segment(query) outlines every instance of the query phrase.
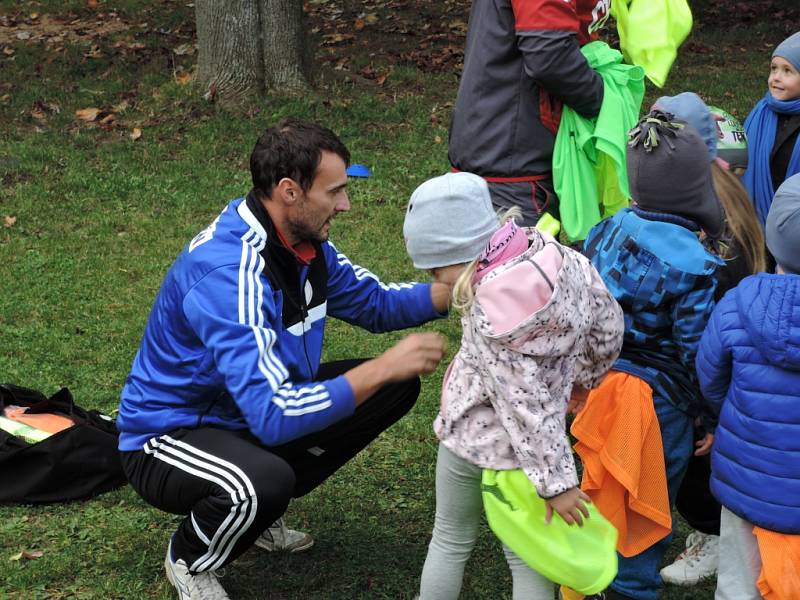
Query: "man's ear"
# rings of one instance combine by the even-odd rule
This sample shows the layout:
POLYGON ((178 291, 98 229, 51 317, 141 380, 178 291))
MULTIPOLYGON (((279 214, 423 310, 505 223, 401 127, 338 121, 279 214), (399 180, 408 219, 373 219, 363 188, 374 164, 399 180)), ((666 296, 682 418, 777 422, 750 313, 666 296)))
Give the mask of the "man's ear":
POLYGON ((299 185, 292 178, 284 177, 276 185, 273 192, 273 198, 278 198, 284 205, 292 205, 299 200, 302 191, 299 185))

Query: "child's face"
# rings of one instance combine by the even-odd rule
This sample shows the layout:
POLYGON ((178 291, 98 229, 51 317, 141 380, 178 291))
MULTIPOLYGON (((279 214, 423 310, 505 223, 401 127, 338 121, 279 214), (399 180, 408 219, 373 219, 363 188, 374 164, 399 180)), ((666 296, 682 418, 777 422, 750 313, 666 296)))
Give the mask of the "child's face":
POLYGON ((775 99, 782 101, 788 101, 800 98, 800 74, 793 65, 783 58, 779 57, 774 57, 771 62, 770 73, 768 80, 768 87, 770 92, 775 99))

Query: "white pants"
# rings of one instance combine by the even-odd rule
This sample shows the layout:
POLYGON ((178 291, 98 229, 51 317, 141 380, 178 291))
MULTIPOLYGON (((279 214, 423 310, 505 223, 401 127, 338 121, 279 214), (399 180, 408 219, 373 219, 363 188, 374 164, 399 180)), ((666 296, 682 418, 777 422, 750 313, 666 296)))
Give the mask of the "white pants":
POLYGON ((756 583, 760 573, 762 565, 756 537, 753 531, 753 524, 739 517, 723 506, 721 512, 720 538, 719 545, 719 565, 715 600, 761 600, 762 596, 758 592, 756 583))
MULTIPOLYGON (((480 485, 483 470, 456 456, 440 443, 438 453, 436 471, 436 513, 433 534, 422 574, 420 600, 456 600, 461 590, 465 565, 476 542, 479 524, 483 514, 483 506, 480 485)), ((552 600, 554 596, 554 584, 533 570, 504 545, 504 552, 512 574, 513 584, 513 600, 552 600)))

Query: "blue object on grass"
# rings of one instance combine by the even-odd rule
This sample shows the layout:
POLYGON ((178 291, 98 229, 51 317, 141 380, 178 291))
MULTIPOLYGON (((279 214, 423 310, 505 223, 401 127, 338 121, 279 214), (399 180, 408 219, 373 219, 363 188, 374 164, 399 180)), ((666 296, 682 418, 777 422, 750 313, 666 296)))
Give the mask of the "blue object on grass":
POLYGON ((347 175, 351 177, 361 177, 365 178, 369 177, 373 174, 368 167, 362 164, 351 164, 346 170, 347 175))

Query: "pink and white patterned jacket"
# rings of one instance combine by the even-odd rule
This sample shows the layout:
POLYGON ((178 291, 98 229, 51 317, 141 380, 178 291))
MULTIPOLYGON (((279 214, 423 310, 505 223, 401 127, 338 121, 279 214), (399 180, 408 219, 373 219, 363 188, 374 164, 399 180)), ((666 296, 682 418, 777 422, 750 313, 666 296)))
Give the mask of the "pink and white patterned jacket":
POLYGON ((524 230, 531 244, 523 253, 497 266, 476 283, 474 304, 462 318, 463 335, 460 348, 447 371, 442 391, 441 408, 433 427, 442 444, 458 456, 479 467, 504 470, 522 468, 542 498, 550 498, 578 485, 577 473, 566 430, 566 408, 574 383, 589 389, 596 387, 618 356, 623 341, 623 312, 588 259, 532 228, 524 230))

